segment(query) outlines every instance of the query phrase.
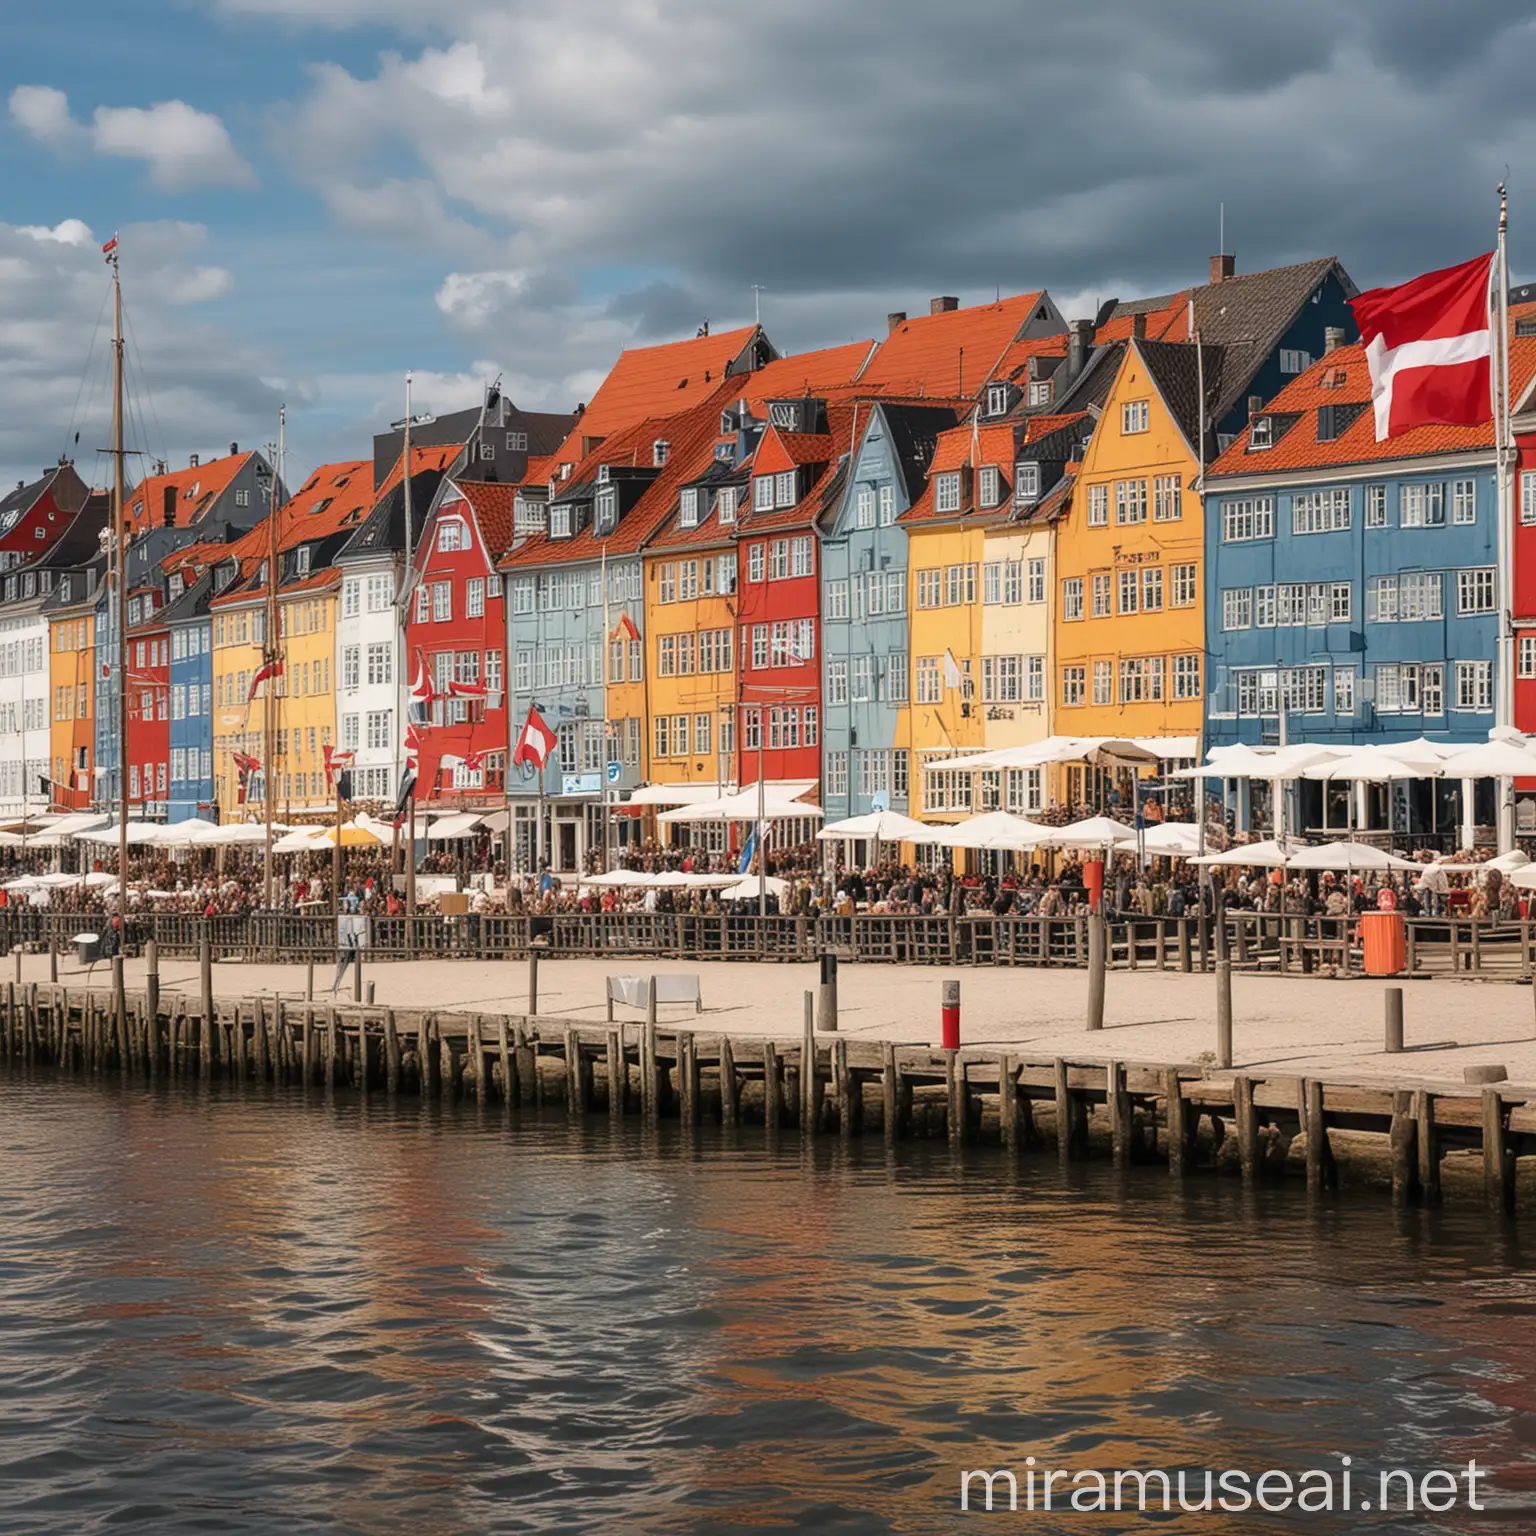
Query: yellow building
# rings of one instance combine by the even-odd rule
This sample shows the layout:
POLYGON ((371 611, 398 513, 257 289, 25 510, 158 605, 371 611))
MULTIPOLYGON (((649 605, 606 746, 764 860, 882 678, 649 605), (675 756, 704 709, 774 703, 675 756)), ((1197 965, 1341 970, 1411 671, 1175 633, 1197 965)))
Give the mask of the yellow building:
MULTIPOLYGON (((48 610, 49 629, 51 722, 50 730, 52 805, 66 810, 85 810, 91 807, 94 728, 94 691, 92 676, 95 657, 94 636, 95 593, 82 590, 80 601, 48 610)), ((84 588, 86 578, 77 575, 74 579, 84 588)))
MULTIPOLYGON (((239 773, 233 757, 237 752, 264 762, 264 684, 259 686, 258 698, 247 705, 253 677, 262 665, 262 649, 265 630, 265 600, 262 592, 250 593, 238 579, 234 591, 214 598, 211 604, 213 643, 212 667, 214 696, 213 737, 215 798, 225 819, 242 819, 243 808, 239 803, 239 773)), ((258 794, 258 786, 253 783, 249 790, 252 800, 258 794)))
POLYGON ((334 805, 334 794, 325 775, 324 749, 334 744, 335 700, 332 675, 336 599, 341 573, 332 567, 279 590, 278 607, 285 668, 278 687, 277 803, 283 812, 304 812, 334 805))
MULTIPOLYGON (((1057 734, 1135 737, 1198 736, 1202 726, 1203 624, 1203 515, 1195 484, 1198 472, 1196 354, 1189 344, 1129 341, 1070 493, 1070 505, 1056 527, 1053 714, 1057 734)), ((1074 801, 1084 792, 1080 779, 1065 791, 1074 801)))

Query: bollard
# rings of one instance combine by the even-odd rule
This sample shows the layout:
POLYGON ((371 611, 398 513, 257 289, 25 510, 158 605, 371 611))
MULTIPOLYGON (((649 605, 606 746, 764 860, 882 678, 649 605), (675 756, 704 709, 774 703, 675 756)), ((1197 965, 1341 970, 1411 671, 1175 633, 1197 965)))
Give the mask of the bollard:
POLYGON ((13 946, 15 970, 15 982, 19 987, 22 983, 23 948, 20 944, 13 946))
POLYGON ((818 1028, 823 1032, 835 1032, 838 1027, 838 1004, 837 987, 838 960, 835 954, 823 953, 820 958, 820 983, 818 1005, 818 1028))
POLYGON ((531 949, 529 957, 528 1003, 527 1012, 530 1017, 538 1014, 538 986, 539 954, 531 949))
POLYGON ((1385 1052, 1391 1054, 1402 1053, 1404 1049, 1404 1008, 1403 989, 1399 987, 1385 988, 1385 1052))
POLYGON ((1233 1029, 1231 975, 1231 960, 1223 956, 1216 961, 1217 1003, 1217 1067, 1229 1070, 1233 1063, 1233 1029))
POLYGON ((50 939, 50 982, 55 985, 58 981, 58 948, 56 939, 50 939))
POLYGON ((1100 912, 1092 912, 1088 918, 1088 994, 1087 1029, 1091 1031, 1103 1030, 1105 991, 1105 977, 1107 962, 1107 938, 1104 918, 1100 912))
POLYGON ((375 997, 375 985, 374 981, 370 980, 366 984, 366 1004, 370 1007, 374 1005, 375 997))
POLYGON ((160 981, 158 966, 158 947, 155 939, 149 939, 145 946, 146 970, 146 1010, 149 1022, 152 1060, 157 1048, 160 981))
POLYGON ((958 1051, 960 1047, 960 983, 958 979, 944 980, 941 984, 941 1026, 942 1048, 948 1051, 958 1051))
POLYGON ((306 1001, 310 1002, 314 1001, 314 987, 315 965, 312 959, 308 962, 306 986, 306 1001))

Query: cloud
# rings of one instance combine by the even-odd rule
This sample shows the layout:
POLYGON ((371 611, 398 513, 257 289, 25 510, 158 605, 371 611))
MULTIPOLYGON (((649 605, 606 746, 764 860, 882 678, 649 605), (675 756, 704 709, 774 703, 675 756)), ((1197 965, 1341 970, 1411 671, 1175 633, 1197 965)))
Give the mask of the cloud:
POLYGON ((162 192, 181 193, 205 186, 249 186, 255 183, 254 171, 235 149, 220 118, 198 110, 179 100, 160 102, 148 108, 98 106, 89 125, 78 123, 71 115, 66 94, 51 87, 23 85, 14 88, 8 102, 13 121, 40 142, 60 151, 86 145, 99 155, 143 160, 151 186, 162 192))
MULTIPOLYGON (((63 452, 72 455, 88 482, 103 473, 94 450, 109 441, 108 405, 111 319, 108 278, 95 236, 82 220, 66 219, 53 229, 0 223, 0 334, 7 365, 0 373, 0 484, 34 476, 63 452)), ((184 461, 189 451, 207 452, 233 438, 254 442, 271 431, 277 398, 261 380, 263 360, 197 313, 197 305, 229 293, 233 281, 226 269, 203 262, 207 231, 194 223, 158 222, 126 226, 121 233, 125 270, 131 445, 151 457, 184 461)))

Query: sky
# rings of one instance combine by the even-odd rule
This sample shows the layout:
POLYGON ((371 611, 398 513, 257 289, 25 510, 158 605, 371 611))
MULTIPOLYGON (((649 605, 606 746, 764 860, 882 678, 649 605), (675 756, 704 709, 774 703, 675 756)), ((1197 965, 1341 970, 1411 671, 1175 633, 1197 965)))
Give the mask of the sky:
POLYGON ((472 406, 493 377, 525 408, 567 410, 589 397, 621 349, 749 322, 756 312, 783 352, 882 335, 888 311, 920 312, 940 293, 971 303, 1045 286, 1070 318, 1109 298, 1166 292, 1203 280, 1223 226, 1240 271, 1337 254, 1362 289, 1464 259, 1493 246, 1497 181, 1509 178, 1513 275, 1536 271, 1536 19, 1528 5, 1491 0, 1284 0, 1238 9, 1216 0, 947 0, 774 0, 543 0, 73 0, 69 6, 11 7, 0 69, 0 156, 7 194, 0 226, 0 486, 33 476, 66 452, 96 481, 107 440, 109 293, 100 244, 118 232, 129 333, 130 441, 147 462, 270 442, 286 404, 290 483, 320 462, 369 455, 371 434, 402 414, 408 369, 419 411, 472 406))

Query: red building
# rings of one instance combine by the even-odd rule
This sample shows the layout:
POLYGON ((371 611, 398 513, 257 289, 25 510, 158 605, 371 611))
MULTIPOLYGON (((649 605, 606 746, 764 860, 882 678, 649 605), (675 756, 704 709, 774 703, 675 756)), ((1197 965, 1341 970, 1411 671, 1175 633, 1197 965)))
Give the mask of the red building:
POLYGON ((749 509, 738 525, 739 714, 737 783, 756 784, 760 775, 769 782, 819 781, 821 751, 820 585, 815 521, 826 497, 836 492, 840 445, 849 443, 854 405, 803 396, 769 402, 769 422, 752 458, 749 509))
POLYGON ((161 617, 165 607, 161 591, 147 586, 129 591, 127 729, 126 752, 130 814, 148 819, 165 820, 169 790, 169 681, 170 645, 169 627, 161 617))
POLYGON ((514 487, 504 484, 445 480, 412 559, 414 587, 406 633, 407 675, 413 682, 423 661, 434 692, 430 720, 422 730, 417 801, 486 807, 503 805, 509 741, 505 688, 505 604, 497 559, 511 542, 514 487))
POLYGON ((89 496, 89 491, 69 461, 63 461, 33 482, 18 482, 14 490, 0 499, 0 571, 11 571, 48 551, 56 540, 69 528, 89 496))

